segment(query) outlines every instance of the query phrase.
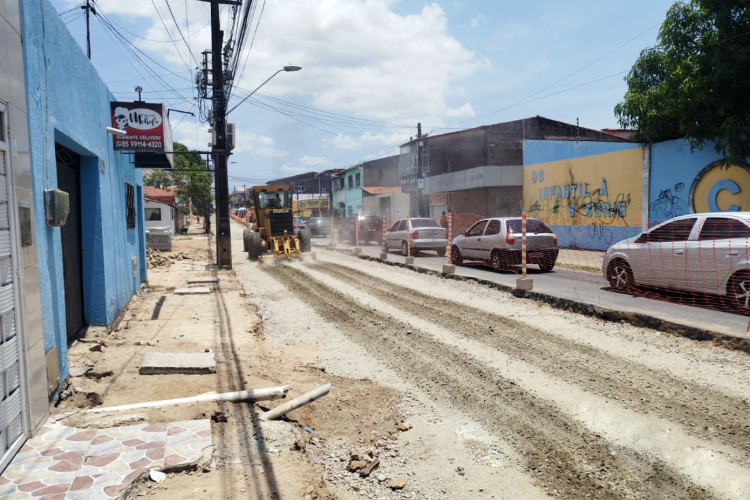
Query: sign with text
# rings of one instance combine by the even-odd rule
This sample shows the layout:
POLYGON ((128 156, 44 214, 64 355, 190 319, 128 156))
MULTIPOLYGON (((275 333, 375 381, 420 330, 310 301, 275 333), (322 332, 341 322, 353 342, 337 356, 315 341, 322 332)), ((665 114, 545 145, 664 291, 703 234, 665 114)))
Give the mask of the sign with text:
POLYGON ((125 131, 127 135, 113 135, 114 150, 119 151, 146 152, 165 152, 165 121, 163 104, 140 102, 111 102, 112 127, 125 131))

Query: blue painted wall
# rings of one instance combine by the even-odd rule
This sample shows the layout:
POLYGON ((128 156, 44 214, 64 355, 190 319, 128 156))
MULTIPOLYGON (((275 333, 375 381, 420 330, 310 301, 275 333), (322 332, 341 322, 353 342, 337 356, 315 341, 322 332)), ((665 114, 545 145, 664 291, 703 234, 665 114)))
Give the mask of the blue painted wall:
MULTIPOLYGON (((129 156, 113 152, 111 136, 105 132, 105 126, 110 124, 110 102, 115 99, 60 19, 52 5, 46 0, 24 0, 22 4, 23 40, 33 186, 34 192, 36 238, 38 255, 43 318, 45 351, 58 347, 61 380, 67 378, 68 372, 64 284, 60 229, 45 225, 43 193, 45 189, 57 187, 55 143, 60 143, 81 155, 82 249, 84 307, 85 323, 93 325, 108 325, 112 323, 146 276, 143 213, 140 209, 135 229, 126 229, 125 183, 134 185, 137 194, 141 194, 142 179, 141 172, 134 169, 129 156), (132 257, 137 257, 139 269, 133 277, 132 257)), ((143 207, 138 199, 136 207, 143 207)))
POLYGON ((530 165, 594 155, 626 150, 640 147, 636 144, 624 142, 573 141, 534 140, 523 140, 523 165, 530 165))
POLYGON ((349 207, 352 207, 352 214, 356 216, 358 208, 363 205, 362 196, 363 176, 363 168, 360 166, 346 171, 342 174, 345 184, 345 194, 346 214, 349 215, 349 207), (360 177, 359 187, 356 182, 356 176, 358 173, 360 177), (349 187, 349 180, 351 177, 352 188, 349 187))
POLYGON ((656 144, 651 147, 651 165, 649 195, 649 223, 652 225, 669 218, 694 212, 726 210, 733 206, 737 209, 746 211, 750 210, 750 171, 743 172, 736 166, 729 168, 711 164, 723 158, 720 154, 714 151, 712 144, 708 144, 701 150, 690 151, 690 145, 685 140, 674 140, 656 144), (712 171, 711 175, 704 176, 704 181, 708 181, 712 184, 706 187, 716 186, 709 204, 705 190, 701 191, 698 177, 704 169, 712 171), (694 207, 690 199, 690 193, 695 184, 700 195, 694 207), (731 185, 723 184, 730 189, 723 188, 720 183, 730 181, 731 185))

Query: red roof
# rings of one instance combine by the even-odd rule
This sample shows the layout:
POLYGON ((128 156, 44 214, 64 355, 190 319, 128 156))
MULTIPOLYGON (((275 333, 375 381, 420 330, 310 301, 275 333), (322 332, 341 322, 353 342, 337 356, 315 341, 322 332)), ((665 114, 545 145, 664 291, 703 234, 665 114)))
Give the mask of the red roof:
POLYGON ((166 189, 151 187, 143 187, 143 194, 144 198, 152 201, 174 205, 175 203, 175 196, 177 189, 175 188, 164 188, 166 189))
POLYGON ((362 187, 362 190, 369 194, 373 195, 384 194, 396 193, 401 191, 401 188, 397 186, 398 187, 362 187))

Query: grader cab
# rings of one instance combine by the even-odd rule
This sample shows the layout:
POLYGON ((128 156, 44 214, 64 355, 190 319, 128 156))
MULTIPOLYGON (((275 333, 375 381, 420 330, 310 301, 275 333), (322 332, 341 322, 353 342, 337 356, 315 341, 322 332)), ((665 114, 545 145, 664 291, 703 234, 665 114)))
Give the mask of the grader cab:
POLYGON ((254 215, 254 225, 243 232, 243 240, 244 248, 249 254, 251 260, 259 260, 265 252, 270 251, 276 257, 285 258, 300 257, 302 252, 309 252, 311 248, 310 234, 305 230, 295 230, 292 207, 292 200, 289 186, 259 186, 253 187, 251 192, 254 215))

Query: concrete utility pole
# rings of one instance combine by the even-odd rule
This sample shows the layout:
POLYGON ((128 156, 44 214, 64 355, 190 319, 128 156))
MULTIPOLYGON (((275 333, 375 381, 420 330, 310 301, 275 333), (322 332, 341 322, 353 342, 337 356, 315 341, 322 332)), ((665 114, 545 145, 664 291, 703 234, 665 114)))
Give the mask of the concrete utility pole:
POLYGON ((223 32, 220 28, 219 4, 240 5, 241 2, 229 0, 201 0, 210 2, 212 41, 211 54, 212 58, 211 69, 212 75, 213 127, 216 139, 212 147, 215 174, 216 214, 216 251, 217 267, 227 269, 232 269, 231 241, 228 192, 227 159, 230 153, 227 145, 226 128, 226 104, 224 90, 224 75, 222 57, 223 32))
POLYGON ((96 9, 91 5, 90 0, 86 0, 85 4, 81 6, 81 9, 85 10, 86 31, 87 49, 87 56, 90 61, 91 58, 90 30, 90 12, 93 12, 96 16, 96 9))
POLYGON ((417 146, 417 190, 418 194, 417 199, 417 217, 423 217, 422 210, 422 193, 423 185, 424 181, 422 177, 422 142, 421 123, 418 123, 417 146))

